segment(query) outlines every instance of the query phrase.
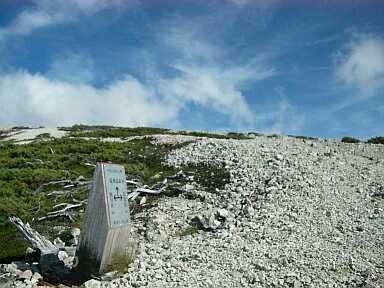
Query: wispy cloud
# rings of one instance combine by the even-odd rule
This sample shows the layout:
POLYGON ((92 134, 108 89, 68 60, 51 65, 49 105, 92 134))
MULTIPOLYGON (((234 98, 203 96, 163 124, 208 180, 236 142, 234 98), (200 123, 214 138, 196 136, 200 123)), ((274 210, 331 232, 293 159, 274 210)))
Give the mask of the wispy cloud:
POLYGON ((276 72, 273 66, 268 64, 265 60, 264 54, 260 53, 253 59, 249 59, 247 64, 238 63, 239 59, 230 61, 226 50, 205 40, 203 36, 207 34, 201 32, 198 25, 179 25, 178 29, 174 26, 163 34, 161 41, 178 52, 179 57, 171 63, 171 67, 177 71, 178 76, 170 79, 161 79, 159 88, 162 92, 162 94, 183 101, 190 101, 199 104, 206 108, 212 109, 219 113, 225 114, 231 121, 233 125, 240 126, 252 124, 255 120, 254 114, 248 104, 242 89, 249 84, 257 82, 273 76, 276 72))
POLYGON ((246 101, 244 96, 241 91, 239 86, 242 81, 247 81, 250 72, 242 69, 237 69, 237 74, 234 74, 236 69, 232 70, 221 71, 218 69, 203 67, 180 66, 174 66, 180 72, 180 76, 172 79, 166 79, 161 81, 160 89, 163 95, 167 95, 174 99, 178 99, 183 102, 190 102, 198 104, 206 108, 211 109, 218 113, 226 115, 231 120, 233 125, 242 125, 252 123, 254 116, 246 101))
POLYGON ((306 125, 306 115, 295 105, 290 101, 288 96, 285 90, 282 86, 277 86, 273 88, 273 93, 278 95, 278 100, 261 110, 262 107, 258 107, 258 112, 256 115, 256 119, 255 123, 257 126, 262 128, 262 130, 268 133, 289 134, 297 134, 302 133, 306 125))
POLYGON ((49 70, 47 71, 46 76, 50 79, 67 82, 73 84, 80 84, 91 83, 95 80, 96 74, 96 68, 93 60, 88 56, 83 54, 67 52, 59 56, 54 59, 49 70))
POLYGON ((339 52, 336 56, 336 65, 335 76, 339 79, 348 87, 354 88, 358 88, 362 96, 368 97, 376 95, 384 86, 384 38, 374 35, 359 34, 354 36, 354 39, 348 45, 345 52, 339 52))
POLYGON ((82 16, 87 16, 92 15, 104 9, 114 7, 121 7, 124 5, 134 5, 138 2, 134 0, 34 0, 32 6, 22 11, 7 25, 3 27, 0 27, 0 41, 3 41, 11 36, 24 36, 29 34, 38 29, 51 26, 72 22, 77 20, 82 16))

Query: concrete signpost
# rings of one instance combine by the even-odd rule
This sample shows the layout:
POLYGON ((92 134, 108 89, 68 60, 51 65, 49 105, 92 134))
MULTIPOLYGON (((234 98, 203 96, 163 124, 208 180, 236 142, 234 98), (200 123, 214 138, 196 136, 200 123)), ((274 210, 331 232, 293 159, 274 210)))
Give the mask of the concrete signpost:
POLYGON ((79 260, 77 268, 82 273, 98 275, 104 272, 127 256, 129 237, 129 227, 128 225, 130 221, 125 171, 123 166, 114 164, 99 163, 95 170, 93 180, 93 185, 88 197, 88 202, 83 225, 81 231, 80 242, 76 254, 79 260))

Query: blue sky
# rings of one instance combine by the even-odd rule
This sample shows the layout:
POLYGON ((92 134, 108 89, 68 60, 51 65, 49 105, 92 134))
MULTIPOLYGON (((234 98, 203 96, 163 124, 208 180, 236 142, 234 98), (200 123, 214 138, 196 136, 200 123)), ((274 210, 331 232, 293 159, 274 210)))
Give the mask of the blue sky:
POLYGON ((196 130, 255 131, 337 138, 348 135, 363 138, 384 134, 384 2, 377 1, 229 0, 204 1, 200 0, 45 0, 23 1, 0 0, 0 126, 28 125, 56 126, 71 125, 75 123, 129 126, 149 126, 196 130))

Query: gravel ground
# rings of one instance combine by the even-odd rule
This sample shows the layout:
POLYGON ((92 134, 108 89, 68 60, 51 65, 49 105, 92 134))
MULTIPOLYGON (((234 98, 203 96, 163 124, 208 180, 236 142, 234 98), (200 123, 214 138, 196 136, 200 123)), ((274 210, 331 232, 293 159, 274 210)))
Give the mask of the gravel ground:
MULTIPOLYGON (((135 215, 132 228, 132 238, 136 241, 138 249, 136 259, 128 273, 115 280, 98 282, 92 279, 83 286, 92 287, 208 287, 384 287, 384 145, 350 144, 321 140, 305 140, 288 137, 270 138, 264 136, 249 140, 232 140, 197 138, 195 142, 171 153, 166 160, 168 164, 178 166, 187 163, 223 163, 230 172, 230 182, 223 190, 206 191, 192 182, 183 187, 187 191, 177 197, 160 197, 158 205, 135 215), (190 230, 192 223, 199 223, 204 229, 198 231, 190 230)), ((177 136, 156 136, 159 143, 189 141, 194 139, 177 136)))
POLYGON ((224 163, 231 173, 231 182, 222 191, 203 191, 193 185, 187 185, 188 193, 196 195, 195 200, 184 199, 182 195, 177 198, 162 198, 158 206, 138 216, 133 231, 140 235, 139 253, 132 272, 116 282, 137 287, 361 287, 384 287, 384 145, 346 144, 334 141, 306 140, 284 137, 277 138, 259 137, 251 140, 229 140, 207 139, 200 140, 170 154, 166 163, 176 166, 186 163, 224 163), (220 207, 229 213, 221 226, 211 231, 202 231, 192 236, 178 236, 197 215, 213 215, 220 207))

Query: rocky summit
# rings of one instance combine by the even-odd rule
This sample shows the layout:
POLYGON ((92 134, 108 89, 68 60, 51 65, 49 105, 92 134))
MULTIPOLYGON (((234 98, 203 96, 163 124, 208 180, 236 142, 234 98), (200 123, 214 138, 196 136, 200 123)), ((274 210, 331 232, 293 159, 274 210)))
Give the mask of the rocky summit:
MULTIPOLYGON (((189 174, 185 182, 181 183, 175 195, 155 196, 149 199, 142 195, 138 200, 143 208, 132 212, 132 260, 127 271, 119 274, 111 273, 84 283, 83 287, 324 287, 384 287, 384 145, 371 145, 364 143, 350 144, 332 140, 308 139, 280 136, 253 136, 249 139, 220 139, 180 135, 153 135, 151 142, 157 144, 186 144, 169 152, 163 160, 165 164, 177 168, 186 165, 207 165, 220 168, 227 177, 227 181, 216 184, 223 176, 213 169, 206 171, 206 185, 202 187, 196 179, 197 175, 189 174)), ((7 282, 10 287, 33 287, 40 275, 18 271, 12 264, 3 266, 3 275, 15 275, 7 282)))

